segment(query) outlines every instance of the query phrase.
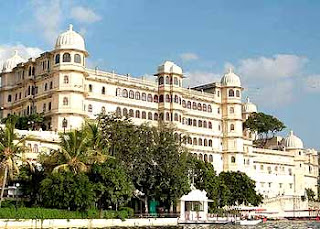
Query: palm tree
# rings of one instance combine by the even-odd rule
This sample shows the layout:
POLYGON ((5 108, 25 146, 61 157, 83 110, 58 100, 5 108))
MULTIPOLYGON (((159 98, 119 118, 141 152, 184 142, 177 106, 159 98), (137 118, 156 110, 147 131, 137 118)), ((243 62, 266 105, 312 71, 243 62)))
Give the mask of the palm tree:
POLYGON ((13 180, 14 175, 19 173, 19 170, 16 161, 19 157, 20 154, 24 153, 26 149, 24 145, 25 138, 18 139, 18 138, 14 131, 15 129, 15 119, 8 119, 5 124, 5 128, 0 128, 0 167, 2 171, 3 175, 2 180, 2 185, 0 197, 0 207, 3 200, 5 186, 8 180, 8 174, 10 180, 13 180))
POLYGON ((88 168, 87 164, 88 160, 88 143, 89 139, 85 136, 83 131, 75 130, 60 135, 60 150, 57 151, 51 156, 48 158, 54 160, 56 165, 53 169, 53 173, 60 171, 71 171, 75 174, 82 172, 87 172, 88 168))
POLYGON ((88 139, 88 151, 89 163, 91 164, 104 162, 109 156, 108 155, 108 147, 105 143, 99 127, 99 123, 95 122, 89 122, 89 121, 85 123, 84 130, 85 134, 88 139))

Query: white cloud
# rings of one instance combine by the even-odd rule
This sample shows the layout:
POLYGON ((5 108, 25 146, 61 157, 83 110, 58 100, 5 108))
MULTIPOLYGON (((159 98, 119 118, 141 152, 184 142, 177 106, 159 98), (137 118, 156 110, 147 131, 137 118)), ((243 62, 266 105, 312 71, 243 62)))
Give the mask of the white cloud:
POLYGON ((183 84, 184 87, 191 87, 209 83, 214 82, 219 82, 222 75, 214 73, 205 71, 191 71, 185 73, 186 77, 186 79, 184 79, 183 84))
POLYGON ((241 60, 238 68, 238 72, 242 75, 244 79, 251 79, 267 81, 279 79, 282 79, 295 77, 300 74, 303 68, 307 61, 307 58, 299 56, 294 55, 278 54, 270 58, 262 56, 257 58, 253 58, 241 60))
POLYGON ((48 43, 53 44, 53 43, 59 32, 59 29, 61 24, 63 20, 62 14, 62 10, 61 1, 59 0, 48 0, 44 1, 38 0, 34 0, 33 2, 34 16, 36 21, 37 29, 40 30, 44 37, 48 43))
POLYGON ((101 16, 100 16, 97 14, 92 10, 88 8, 81 6, 76 6, 72 8, 71 9, 71 18, 72 18, 76 20, 81 23, 88 23, 88 24, 99 21, 101 20, 101 16))
POLYGON ((0 45, 0 70, 2 70, 2 68, 4 61, 12 56, 13 56, 15 50, 17 50, 19 55, 24 59, 26 60, 30 58, 31 57, 36 57, 40 55, 40 54, 44 51, 36 47, 31 47, 25 46, 21 44, 17 44, 19 45, 0 45))
POLYGON ((198 60, 199 58, 199 56, 197 54, 193 53, 182 53, 181 55, 180 53, 180 58, 184 61, 191 61, 198 60))

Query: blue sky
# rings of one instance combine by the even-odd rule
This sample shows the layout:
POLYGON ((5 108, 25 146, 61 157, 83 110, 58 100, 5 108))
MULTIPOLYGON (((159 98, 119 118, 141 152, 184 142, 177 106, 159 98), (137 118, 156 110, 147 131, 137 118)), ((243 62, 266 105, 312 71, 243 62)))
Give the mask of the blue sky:
POLYGON ((230 65, 240 75, 244 88, 244 94, 257 104, 260 111, 274 115, 283 121, 288 127, 287 132, 291 129, 304 141, 306 147, 320 148, 319 134, 320 126, 318 115, 320 108, 318 104, 320 89, 320 13, 320 1, 314 0, 305 1, 285 0, 280 1, 234 0, 196 0, 100 0, 80 1, 39 0, 29 1, 12 0, 2 2, 0 18, 0 61, 9 57, 14 49, 18 49, 24 58, 36 55, 44 50, 52 50, 57 35, 67 29, 69 23, 74 24, 74 29, 85 36, 87 48, 90 54, 87 65, 106 70, 113 70, 124 74, 128 73, 137 77, 145 76, 149 77, 155 72, 158 65, 165 60, 172 60, 182 67, 186 74, 185 86, 217 81, 230 65))

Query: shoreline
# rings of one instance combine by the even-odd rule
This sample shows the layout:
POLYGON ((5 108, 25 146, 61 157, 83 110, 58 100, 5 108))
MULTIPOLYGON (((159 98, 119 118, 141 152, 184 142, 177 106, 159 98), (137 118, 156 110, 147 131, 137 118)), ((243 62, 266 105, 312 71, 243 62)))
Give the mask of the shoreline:
POLYGON ((143 218, 141 219, 128 219, 124 220, 118 219, 0 219, 0 228, 11 229, 15 229, 30 228, 34 229, 39 228, 95 228, 118 227, 132 227, 165 226, 178 226, 178 218, 143 218))

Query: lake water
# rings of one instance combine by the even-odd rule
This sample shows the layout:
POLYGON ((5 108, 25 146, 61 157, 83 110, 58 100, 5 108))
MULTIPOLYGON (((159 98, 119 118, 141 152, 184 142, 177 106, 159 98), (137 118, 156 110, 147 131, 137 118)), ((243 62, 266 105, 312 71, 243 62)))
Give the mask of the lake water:
POLYGON ((253 226, 249 226, 229 225, 223 225, 219 226, 213 225, 190 225, 178 227, 175 229, 228 229, 239 229, 243 228, 258 229, 320 229, 320 222, 310 221, 268 221, 270 222, 263 223, 253 226))

